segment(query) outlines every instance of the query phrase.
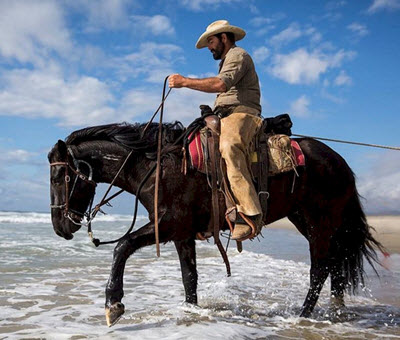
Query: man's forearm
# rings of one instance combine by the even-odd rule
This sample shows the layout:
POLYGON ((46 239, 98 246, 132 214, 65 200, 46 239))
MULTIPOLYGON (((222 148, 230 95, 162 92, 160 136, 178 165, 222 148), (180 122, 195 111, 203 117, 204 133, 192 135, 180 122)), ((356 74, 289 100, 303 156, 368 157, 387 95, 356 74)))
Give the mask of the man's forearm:
POLYGON ((178 88, 185 87, 196 90, 204 92, 212 93, 225 92, 226 90, 226 86, 224 82, 220 78, 216 77, 197 79, 184 77, 178 74, 174 74, 169 77, 169 86, 172 88, 178 88))
POLYGON ((209 78, 197 79, 189 78, 185 78, 184 86, 189 88, 192 89, 210 93, 225 92, 226 88, 225 84, 220 78, 216 77, 211 77, 209 78))

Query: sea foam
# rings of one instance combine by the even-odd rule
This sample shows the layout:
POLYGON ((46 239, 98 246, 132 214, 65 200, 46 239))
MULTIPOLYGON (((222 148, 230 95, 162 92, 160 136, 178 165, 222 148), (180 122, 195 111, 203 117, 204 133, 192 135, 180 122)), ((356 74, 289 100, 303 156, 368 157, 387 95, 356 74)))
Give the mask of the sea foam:
MULTIPOLYGON (((0 223, 20 224, 43 223, 51 223, 51 213, 23 212, 0 212, 0 223)), ((123 222, 132 221, 133 216, 129 215, 116 214, 112 214, 108 215, 98 214, 95 219, 95 221, 104 222, 116 222, 120 221, 123 222)), ((139 215, 136 220, 141 221, 149 219, 143 215, 139 215)))

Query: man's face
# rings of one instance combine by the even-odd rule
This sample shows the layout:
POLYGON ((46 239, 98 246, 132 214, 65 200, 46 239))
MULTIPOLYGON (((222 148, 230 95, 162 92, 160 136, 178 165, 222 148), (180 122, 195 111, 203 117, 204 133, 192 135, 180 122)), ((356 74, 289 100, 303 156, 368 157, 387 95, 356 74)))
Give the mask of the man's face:
POLYGON ((207 46, 213 55, 213 58, 216 60, 220 60, 223 53, 225 48, 225 44, 217 37, 216 36, 212 36, 207 39, 207 46))

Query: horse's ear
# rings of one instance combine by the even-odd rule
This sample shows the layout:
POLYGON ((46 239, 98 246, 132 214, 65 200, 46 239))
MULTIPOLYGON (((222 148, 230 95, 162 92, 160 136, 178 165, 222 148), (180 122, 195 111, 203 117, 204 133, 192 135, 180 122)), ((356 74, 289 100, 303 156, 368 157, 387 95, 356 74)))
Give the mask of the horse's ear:
POLYGON ((61 158, 65 158, 67 155, 67 147, 65 142, 61 140, 58 140, 57 144, 57 148, 59 153, 61 157, 61 158))

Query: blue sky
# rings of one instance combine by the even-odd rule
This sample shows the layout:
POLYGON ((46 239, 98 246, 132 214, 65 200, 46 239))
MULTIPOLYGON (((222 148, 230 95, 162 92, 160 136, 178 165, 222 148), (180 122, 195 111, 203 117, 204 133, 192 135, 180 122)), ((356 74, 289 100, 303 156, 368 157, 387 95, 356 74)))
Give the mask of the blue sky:
MULTIPOLYGON (((400 0, 337 1, 185 0, 165 1, 92 0, 59 1, 41 0, 0 0, 0 210, 48 211, 49 195, 47 153, 58 139, 63 139, 74 130, 87 126, 113 122, 143 122, 148 120, 160 101, 163 80, 168 74, 175 73, 196 77, 214 76, 217 71, 217 63, 207 49, 197 50, 194 46, 199 36, 212 21, 224 18, 246 30, 247 36, 237 44, 246 49, 253 57, 261 83, 263 113, 265 117, 290 112, 294 124, 293 133, 370 143, 399 146, 400 106, 400 0)), ((328 143, 346 159, 356 174, 358 187, 368 213, 400 213, 400 152, 328 143)), ((173 89, 166 105, 166 120, 181 120, 186 125, 199 115, 198 104, 212 104, 215 96, 185 89, 173 89)), ((115 204, 114 212, 130 213, 133 200, 128 195, 115 204)))

